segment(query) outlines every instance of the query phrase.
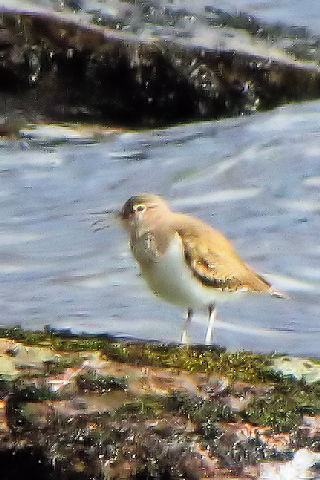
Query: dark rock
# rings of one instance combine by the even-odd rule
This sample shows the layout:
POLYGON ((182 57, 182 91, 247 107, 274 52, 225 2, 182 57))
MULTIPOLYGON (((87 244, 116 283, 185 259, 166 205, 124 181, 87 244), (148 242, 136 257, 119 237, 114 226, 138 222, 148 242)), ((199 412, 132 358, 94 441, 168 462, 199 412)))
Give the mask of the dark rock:
POLYGON ((16 480, 20 478, 31 478, 34 480, 41 480, 45 479, 49 480, 58 479, 54 474, 54 468, 53 468, 41 447, 31 446, 25 446, 21 447, 13 447, 6 449, 0 449, 0 460, 1 478, 4 480, 16 480))
POLYGON ((169 124, 190 120, 216 118, 251 113, 258 109, 270 108, 285 102, 318 97, 320 91, 319 70, 315 67, 270 57, 229 50, 214 45, 210 48, 198 47, 171 40, 164 39, 143 41, 131 35, 90 25, 82 25, 52 14, 23 14, 4 12, 0 21, 0 90, 3 101, 0 107, 0 115, 19 111, 28 121, 49 120, 71 120, 110 123, 128 126, 148 126, 169 124))

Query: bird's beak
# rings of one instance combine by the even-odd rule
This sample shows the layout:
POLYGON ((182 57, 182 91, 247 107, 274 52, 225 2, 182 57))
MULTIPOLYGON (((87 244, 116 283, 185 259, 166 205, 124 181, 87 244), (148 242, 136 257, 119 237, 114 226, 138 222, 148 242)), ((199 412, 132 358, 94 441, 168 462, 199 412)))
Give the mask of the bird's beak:
POLYGON ((119 210, 115 210, 112 212, 115 218, 120 221, 124 220, 123 212, 119 210))
POLYGON ((91 215, 104 215, 114 213, 116 213, 115 210, 109 210, 105 209, 105 210, 94 212, 90 212, 91 215))

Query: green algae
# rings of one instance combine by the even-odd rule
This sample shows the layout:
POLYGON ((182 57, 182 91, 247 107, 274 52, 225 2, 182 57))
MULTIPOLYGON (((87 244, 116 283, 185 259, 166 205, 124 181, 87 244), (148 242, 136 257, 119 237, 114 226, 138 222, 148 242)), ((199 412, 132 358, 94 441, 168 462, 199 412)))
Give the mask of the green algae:
POLYGON ((136 365, 147 365, 182 369, 191 372, 200 372, 220 374, 232 380, 239 380, 247 382, 267 382, 277 377, 277 374, 271 371, 272 356, 256 354, 249 352, 227 352, 219 348, 195 347, 190 347, 171 345, 165 345, 148 343, 126 344, 122 349, 121 356, 109 352, 109 357, 115 360, 122 361, 136 365))
POLYGON ((66 368, 79 368, 83 360, 77 356, 64 356, 62 357, 58 357, 54 359, 45 361, 43 362, 45 369, 45 374, 50 376, 62 374, 66 368))
POLYGON ((43 345, 50 346, 55 350, 67 352, 86 351, 100 351, 109 359, 134 365, 146 365, 181 369, 191 372, 200 372, 220 374, 232 380, 239 380, 249 382, 267 382, 278 376, 271 370, 272 356, 256 354, 249 352, 228 352, 218 347, 189 347, 166 344, 115 342, 110 336, 99 336, 83 335, 79 336, 58 334, 54 332, 36 332, 26 331, 19 327, 6 329, 0 329, 0 336, 16 340, 27 344, 36 346, 43 345))
POLYGON ((59 334, 49 330, 45 331, 32 331, 24 330, 19 326, 11 328, 0 328, 0 338, 9 338, 29 345, 40 346, 50 346, 56 350, 59 350, 67 352, 74 351, 91 351, 102 350, 106 343, 110 343, 110 337, 100 336, 102 337, 87 335, 89 336, 81 335, 77 336, 70 334, 63 333, 59 334))
POLYGON ((8 391, 6 414, 11 431, 17 434, 18 433, 24 431, 30 431, 33 429, 33 425, 28 418, 26 411, 26 407, 28 403, 40 403, 49 400, 55 400, 58 398, 57 394, 53 392, 46 386, 42 386, 38 387, 33 385, 25 385, 21 378, 11 383, 12 385, 7 385, 8 391))
POLYGON ((50 389, 46 386, 42 386, 38 387, 33 385, 25 385, 21 381, 15 381, 12 386, 10 394, 14 401, 18 403, 33 402, 42 402, 48 400, 55 400, 58 398, 57 394, 50 389))
POLYGON ((143 395, 143 396, 131 402, 127 402, 118 408, 114 413, 114 417, 119 418, 126 418, 129 416, 137 416, 140 418, 156 418, 163 415, 165 408, 165 402, 164 398, 156 395, 143 395))
POLYGON ((308 385, 303 381, 298 381, 290 377, 283 377, 281 382, 277 383, 272 391, 266 394, 261 398, 255 398, 248 406, 243 414, 243 418, 251 423, 260 424, 271 427, 274 432, 289 432, 297 428, 302 422, 303 414, 313 415, 320 412, 320 384, 308 385))
POLYGON ((167 406, 169 410, 173 411, 186 416, 192 421, 198 424, 203 430, 207 430, 217 422, 223 421, 226 422, 232 422, 236 420, 237 416, 229 407, 218 400, 214 399, 207 400, 197 396, 191 396, 181 392, 176 392, 167 399, 167 406))
POLYGON ((128 382, 125 377, 121 377, 109 376, 101 375, 94 371, 88 371, 88 372, 81 374, 76 377, 76 383, 78 387, 82 390, 100 393, 104 393, 113 390, 124 390, 128 388, 128 382))

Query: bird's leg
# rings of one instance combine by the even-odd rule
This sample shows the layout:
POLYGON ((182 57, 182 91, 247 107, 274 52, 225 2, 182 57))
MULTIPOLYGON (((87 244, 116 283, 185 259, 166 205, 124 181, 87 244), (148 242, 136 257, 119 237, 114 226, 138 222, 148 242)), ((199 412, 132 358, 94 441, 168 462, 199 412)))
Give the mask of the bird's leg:
POLYGON ((208 315, 209 313, 208 320, 208 325, 205 340, 205 345, 210 345, 212 344, 213 334, 214 324, 216 313, 215 304, 211 304, 208 308, 208 315))
POLYGON ((191 344, 190 343, 189 331, 189 325, 190 325, 193 314, 193 310, 192 309, 188 309, 187 316, 181 338, 181 343, 187 345, 191 344))

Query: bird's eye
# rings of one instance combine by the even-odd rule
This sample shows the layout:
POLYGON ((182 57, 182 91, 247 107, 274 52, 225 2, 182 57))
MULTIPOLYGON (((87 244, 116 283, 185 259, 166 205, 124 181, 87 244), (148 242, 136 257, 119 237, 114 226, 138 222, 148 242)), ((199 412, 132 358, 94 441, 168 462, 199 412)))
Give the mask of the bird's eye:
POLYGON ((146 206, 141 204, 137 205, 136 204, 133 208, 133 210, 138 212, 142 212, 146 210, 146 206))

